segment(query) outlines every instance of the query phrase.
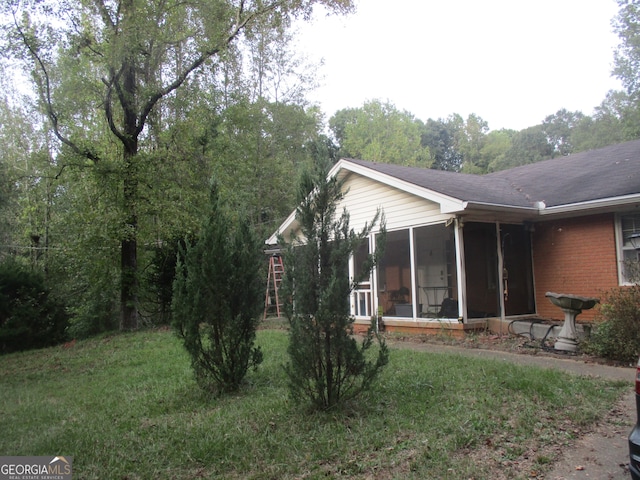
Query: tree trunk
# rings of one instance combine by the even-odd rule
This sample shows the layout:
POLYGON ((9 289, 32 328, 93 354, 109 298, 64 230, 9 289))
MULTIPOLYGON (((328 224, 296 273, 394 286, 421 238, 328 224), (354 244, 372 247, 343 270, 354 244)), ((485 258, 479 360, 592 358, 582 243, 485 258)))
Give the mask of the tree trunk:
POLYGON ((125 164, 123 192, 125 218, 124 231, 121 243, 121 311, 120 326, 121 330, 134 330, 138 328, 138 284, 137 261, 137 234, 138 224, 136 204, 138 193, 138 182, 135 168, 133 152, 125 152, 125 164))
MULTIPOLYGON (((137 250, 138 219, 137 214, 138 190, 137 158, 138 152, 138 139, 137 96, 138 92, 136 71, 134 58, 124 58, 122 73, 122 89, 124 93, 121 100, 121 104, 123 111, 123 183, 123 202, 124 222, 121 240, 121 311, 120 326, 121 330, 134 330, 138 328, 138 287, 137 250)), ((127 9, 133 9, 132 3, 127 1, 127 9)))

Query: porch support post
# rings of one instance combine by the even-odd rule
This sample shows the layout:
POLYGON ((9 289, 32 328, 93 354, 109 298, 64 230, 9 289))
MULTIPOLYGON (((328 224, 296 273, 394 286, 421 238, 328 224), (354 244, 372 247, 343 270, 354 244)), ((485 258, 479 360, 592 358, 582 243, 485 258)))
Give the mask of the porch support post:
POLYGON ((414 228, 410 226, 409 230, 410 250, 410 263, 411 281, 412 315, 415 320, 417 317, 417 303, 419 296, 417 290, 416 282, 415 261, 415 251, 414 232, 414 228))
POLYGON ((502 237, 500 227, 500 223, 496 221, 497 254, 498 264, 498 288, 499 296, 500 318, 501 319, 500 326, 500 335, 502 335, 502 325, 505 320, 505 305, 504 264, 502 244, 502 237))
POLYGON ((466 292, 466 283, 464 248, 463 222, 461 218, 456 218, 454 225, 454 233, 456 256, 457 289, 458 299, 458 318, 463 320, 463 323, 467 323, 468 318, 467 315, 466 292))

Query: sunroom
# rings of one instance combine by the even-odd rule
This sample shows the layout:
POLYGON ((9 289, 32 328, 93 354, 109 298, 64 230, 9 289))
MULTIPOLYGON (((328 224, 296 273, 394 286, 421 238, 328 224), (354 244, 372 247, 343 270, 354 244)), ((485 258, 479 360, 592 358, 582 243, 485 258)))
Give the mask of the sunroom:
MULTIPOLYGON (((368 326, 372 317, 376 317, 379 326, 390 331, 425 331, 443 328, 462 331, 479 326, 486 327, 486 319, 535 314, 531 253, 530 224, 522 221, 523 215, 535 215, 533 208, 512 209, 500 215, 513 223, 495 220, 493 209, 477 208, 468 201, 440 193, 425 186, 425 182, 454 182, 449 190, 454 191, 460 180, 467 199, 474 189, 481 189, 484 197, 495 187, 503 188, 500 182, 493 182, 490 190, 481 178, 425 169, 406 169, 356 160, 341 160, 328 175, 339 175, 344 180, 345 196, 337 211, 345 209, 350 213, 350 224, 356 231, 373 218, 378 208, 384 212, 386 223, 386 236, 383 256, 368 278, 361 282, 351 295, 350 308, 359 329, 368 326), (426 175, 425 179, 402 178, 403 173, 415 174, 417 170, 426 175), (464 184, 465 177, 473 177, 473 186, 464 184)), ((368 253, 373 253, 379 231, 371 234, 350 260, 349 275, 356 278, 368 253)), ((298 228, 294 212, 266 243, 275 244, 278 233, 288 234, 298 228)))
MULTIPOLYGON (((384 327, 392 330, 444 328, 465 330, 483 319, 535 314, 531 253, 530 227, 523 225, 476 222, 467 222, 454 218, 448 222, 406 228, 387 232, 384 254, 367 281, 360 283, 351 295, 351 311, 358 324, 366 324, 373 315, 381 319, 384 327)), ((374 234, 359 249, 350 261, 350 277, 356 277, 366 256, 376 247, 374 234)))

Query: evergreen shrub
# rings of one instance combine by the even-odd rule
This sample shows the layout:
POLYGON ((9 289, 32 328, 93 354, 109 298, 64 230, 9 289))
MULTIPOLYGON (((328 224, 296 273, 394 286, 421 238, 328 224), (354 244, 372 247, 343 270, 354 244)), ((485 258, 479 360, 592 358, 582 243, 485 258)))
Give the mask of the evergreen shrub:
POLYGON ((217 188, 213 185, 210 196, 210 210, 199 236, 194 243, 187 240, 178 257, 172 304, 172 324, 190 356, 196 379, 203 389, 216 393, 238 390, 249 368, 258 366, 262 360, 262 350, 254 345, 257 327, 260 321, 264 291, 261 269, 264 263, 262 244, 245 219, 236 220, 223 209, 218 196, 217 188))
MULTIPOLYGON (((380 213, 358 233, 349 228, 348 212, 336 215, 337 205, 343 197, 341 182, 334 178, 327 180, 324 171, 315 175, 307 174, 302 181, 299 194, 300 205, 297 211, 303 242, 292 237, 284 254, 285 275, 283 281, 283 296, 290 329, 288 352, 290 359, 286 366, 291 396, 296 402, 309 402, 314 409, 324 410, 342 404, 369 389, 380 371, 388 362, 388 350, 382 338, 371 327, 360 345, 353 335, 354 319, 349 312, 349 296, 358 283, 370 273, 376 259, 370 255, 358 278, 349 279, 348 259, 368 237, 379 217, 380 213), (375 338, 378 342, 377 356, 371 348, 375 338)), ((382 242, 375 251, 381 254, 382 242)), ((384 238, 384 227, 378 239, 384 238)))
POLYGON ((55 299, 46 285, 42 274, 18 263, 15 259, 0 264, 0 353, 6 353, 46 347, 58 344, 67 340, 68 316, 62 303, 55 299))

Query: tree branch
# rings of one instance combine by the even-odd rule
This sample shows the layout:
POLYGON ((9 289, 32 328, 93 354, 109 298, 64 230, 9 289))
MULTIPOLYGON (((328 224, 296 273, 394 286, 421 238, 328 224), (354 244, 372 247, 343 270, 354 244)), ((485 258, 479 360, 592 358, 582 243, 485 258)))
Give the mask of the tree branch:
POLYGON ((54 134, 62 144, 66 145, 75 153, 96 162, 100 160, 99 156, 87 148, 82 148, 62 134, 59 127, 58 118, 53 108, 53 104, 51 96, 51 85, 49 73, 44 61, 40 56, 38 52, 29 39, 27 35, 20 25, 15 15, 15 10, 12 14, 15 27, 18 34, 23 44, 27 49, 30 55, 36 63, 36 69, 41 71, 44 78, 44 86, 36 76, 36 82, 38 85, 40 96, 45 105, 47 116, 51 122, 54 134))
POLYGON ((260 16, 274 10, 280 5, 281 1, 275 1, 263 8, 247 15, 243 20, 244 6, 245 2, 242 0, 238 8, 238 12, 236 16, 236 25, 227 36, 222 43, 222 44, 204 52, 189 65, 182 73, 177 76, 175 80, 149 98, 141 112, 140 116, 138 120, 137 133, 141 132, 145 124, 147 118, 150 112, 159 100, 178 88, 184 83, 191 73, 201 66, 206 60, 220 53, 221 50, 232 42, 245 28, 248 24, 260 16))

